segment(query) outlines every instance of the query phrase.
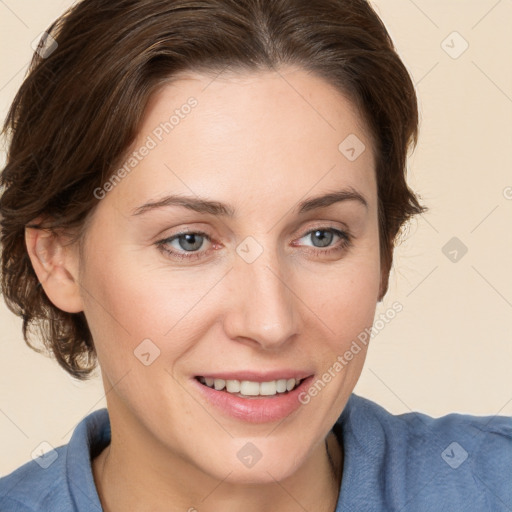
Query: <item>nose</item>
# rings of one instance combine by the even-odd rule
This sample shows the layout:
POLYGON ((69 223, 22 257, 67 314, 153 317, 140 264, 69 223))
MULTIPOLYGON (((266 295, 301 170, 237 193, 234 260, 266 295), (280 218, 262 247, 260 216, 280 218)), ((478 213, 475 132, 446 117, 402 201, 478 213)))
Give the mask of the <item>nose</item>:
POLYGON ((277 257, 270 257, 269 251, 265 251, 256 261, 249 263, 237 257, 233 269, 228 273, 230 296, 224 322, 225 333, 231 338, 267 350, 275 350, 280 348, 290 340, 298 333, 298 326, 297 295, 290 280, 290 272, 285 272, 284 266, 279 264, 277 257))

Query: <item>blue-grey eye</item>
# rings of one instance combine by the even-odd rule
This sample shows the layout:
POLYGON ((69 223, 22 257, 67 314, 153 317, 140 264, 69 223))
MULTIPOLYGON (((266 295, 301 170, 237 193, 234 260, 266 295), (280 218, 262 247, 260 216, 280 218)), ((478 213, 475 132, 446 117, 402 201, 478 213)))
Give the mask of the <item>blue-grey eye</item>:
POLYGON ((189 233, 185 234, 181 234, 171 238, 169 242, 176 240, 178 240, 179 248, 188 251, 195 251, 201 248, 203 244, 204 240, 204 236, 194 233, 189 233))
POLYGON ((320 241, 319 245, 315 245, 318 247, 324 247, 329 246, 332 242, 334 234, 332 230, 319 229, 312 231, 308 234, 311 236, 311 240, 315 240, 315 236, 320 241))

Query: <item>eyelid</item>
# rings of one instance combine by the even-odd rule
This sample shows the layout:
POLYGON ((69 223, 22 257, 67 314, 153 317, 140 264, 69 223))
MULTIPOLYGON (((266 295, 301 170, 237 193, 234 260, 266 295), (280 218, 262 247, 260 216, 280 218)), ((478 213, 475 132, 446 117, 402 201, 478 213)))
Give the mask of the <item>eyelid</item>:
MULTIPOLYGON (((341 244, 339 241, 337 245, 328 246, 324 248, 320 247, 308 246, 313 252, 328 253, 330 249, 335 250, 342 248, 348 248, 352 244, 354 237, 348 230, 344 229, 340 229, 337 227, 329 226, 323 225, 325 226, 314 227, 309 229, 301 236, 296 240, 309 236, 316 231, 322 231, 331 232, 340 238, 341 244)), ((291 244, 296 245, 301 245, 295 243, 295 241, 291 244)))
POLYGON ((174 249, 170 250, 168 247, 170 242, 179 239, 179 237, 189 234, 199 235, 207 239, 210 243, 214 243, 212 237, 207 233, 198 229, 191 229, 187 228, 161 239, 154 243, 162 254, 163 253, 168 258, 177 262, 192 263, 197 260, 206 258, 209 253, 215 249, 210 248, 205 251, 183 251, 181 252, 174 249))
MULTIPOLYGON (((352 244, 354 237, 347 229, 325 224, 320 224, 317 226, 313 226, 308 229, 300 236, 293 241, 291 245, 300 246, 303 244, 294 243, 298 240, 312 234, 316 231, 324 231, 331 232, 340 238, 337 244, 324 247, 304 246, 309 248, 308 252, 325 256, 334 252, 340 252, 349 248, 352 244)), ((188 261, 205 257, 214 249, 210 248, 204 251, 185 251, 181 252, 174 249, 170 250, 167 248, 170 242, 179 239, 179 237, 189 234, 199 235, 215 245, 213 237, 204 231, 197 229, 191 229, 187 228, 182 230, 156 242, 156 244, 161 251, 169 254, 171 258, 188 261)))

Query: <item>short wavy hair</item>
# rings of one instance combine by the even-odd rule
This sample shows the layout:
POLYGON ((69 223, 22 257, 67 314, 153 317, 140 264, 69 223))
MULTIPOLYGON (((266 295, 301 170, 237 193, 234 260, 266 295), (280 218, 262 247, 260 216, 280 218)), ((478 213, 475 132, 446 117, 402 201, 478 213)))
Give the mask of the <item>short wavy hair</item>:
POLYGON ((98 364, 93 341, 84 313, 67 313, 54 306, 39 283, 28 256, 23 232, 27 226, 51 230, 70 230, 80 245, 88 219, 99 201, 93 192, 110 178, 134 141, 150 96, 182 70, 216 74, 228 68, 241 73, 277 69, 281 65, 295 65, 331 83, 352 102, 366 123, 376 157, 380 250, 384 284, 382 295, 386 294, 394 247, 402 227, 409 218, 426 210, 406 184, 406 163, 409 149, 416 146, 418 134, 418 112, 415 88, 382 21, 366 0, 102 0, 82 0, 54 22, 32 60, 30 69, 10 108, 3 130, 8 143, 7 162, 0 176, 1 288, 8 308, 23 319, 23 336, 28 346, 42 353, 30 340, 35 337, 69 374, 85 380, 98 364))

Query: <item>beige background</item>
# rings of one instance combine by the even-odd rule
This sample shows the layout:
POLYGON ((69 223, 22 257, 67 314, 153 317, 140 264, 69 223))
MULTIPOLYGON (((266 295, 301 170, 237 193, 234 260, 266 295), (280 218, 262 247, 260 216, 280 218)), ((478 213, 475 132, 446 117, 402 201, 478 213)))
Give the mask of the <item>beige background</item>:
MULTIPOLYGON (((411 225, 406 240, 397 250, 388 293, 375 318, 398 300, 403 304, 403 311, 373 339, 367 362, 355 392, 375 400, 395 414, 415 410, 438 416, 452 411, 485 415, 512 414, 512 151, 512 70, 510 52, 512 45, 512 0, 378 0, 374 2, 416 84, 421 110, 420 144, 410 163, 410 183, 432 211, 411 225), (455 236, 468 247, 468 253, 454 263, 441 250, 455 236), (454 58, 464 48, 464 39, 470 45, 465 52, 454 58)), ((100 378, 87 383, 74 382, 55 362, 30 350, 22 340, 19 322, 1 302, 0 309, 0 475, 4 475, 31 458, 31 454, 45 441, 56 447, 68 441, 75 426, 89 411, 106 406, 100 378)), ((1 54, 0 113, 3 120, 9 104, 21 82, 31 55, 31 42, 70 4, 68 0, 0 0, 0 50, 1 54)))

